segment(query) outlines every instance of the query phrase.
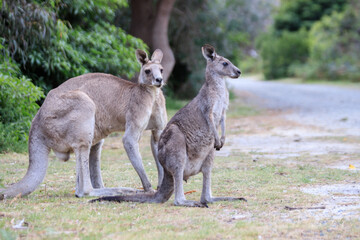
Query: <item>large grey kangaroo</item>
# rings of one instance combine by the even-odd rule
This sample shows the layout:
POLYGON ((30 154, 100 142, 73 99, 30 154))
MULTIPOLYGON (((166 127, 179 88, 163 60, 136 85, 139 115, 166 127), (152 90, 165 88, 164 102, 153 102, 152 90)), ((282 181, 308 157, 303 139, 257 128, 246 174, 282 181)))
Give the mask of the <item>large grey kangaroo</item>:
POLYGON ((85 74, 68 80, 55 89, 51 90, 32 122, 29 138, 29 165, 26 175, 17 183, 11 186, 0 194, 0 198, 11 198, 19 195, 24 196, 32 193, 44 179, 48 165, 48 154, 51 149, 55 152, 56 156, 63 161, 67 161, 71 152, 75 152, 76 160, 76 188, 75 193, 78 198, 86 195, 97 196, 112 195, 137 190, 126 188, 104 188, 100 170, 100 157, 103 139, 113 132, 120 131, 125 131, 123 138, 123 145, 132 164, 140 177, 145 191, 153 191, 144 169, 138 145, 142 132, 146 129, 152 130, 151 146, 158 170, 158 181, 159 186, 163 177, 163 170, 157 158, 157 147, 160 135, 166 124, 167 120, 165 101, 161 88, 163 86, 162 75, 163 70, 161 63, 163 55, 160 49, 154 51, 150 61, 145 51, 136 50, 136 56, 141 66, 138 83, 133 83, 108 74, 96 73, 85 74))
POLYGON ((164 169, 164 178, 158 190, 155 194, 143 194, 127 195, 104 197, 90 201, 115 201, 119 202, 126 201, 158 203, 166 202, 171 196, 175 187, 175 205, 181 206, 198 207, 207 207, 207 203, 218 201, 246 200, 244 198, 222 197, 212 197, 211 188, 211 171, 213 163, 215 149, 220 150, 224 144, 225 140, 225 125, 226 111, 229 101, 229 96, 226 84, 226 78, 238 78, 241 74, 240 70, 236 67, 227 59, 216 54, 214 47, 205 44, 202 48, 203 55, 207 61, 207 65, 205 74, 206 80, 196 97, 189 103, 175 114, 169 122, 161 135, 158 148, 158 158, 164 169), (200 172, 203 172, 203 187, 200 202, 186 200, 183 189, 183 181, 200 172), (219 137, 217 129, 221 124, 221 137, 219 137))

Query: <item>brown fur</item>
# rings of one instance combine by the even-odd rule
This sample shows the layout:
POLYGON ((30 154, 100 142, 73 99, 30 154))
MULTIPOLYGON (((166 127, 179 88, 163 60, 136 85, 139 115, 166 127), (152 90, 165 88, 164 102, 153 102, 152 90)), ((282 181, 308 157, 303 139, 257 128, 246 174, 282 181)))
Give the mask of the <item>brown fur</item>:
POLYGON ((151 144, 153 152, 159 171, 159 184, 162 180, 163 170, 157 158, 157 145, 161 132, 166 125, 167 119, 164 96, 160 88, 163 84, 162 79, 162 67, 160 63, 162 58, 162 53, 159 49, 154 52, 150 61, 145 51, 137 50, 136 55, 142 67, 139 76, 139 83, 132 83, 108 74, 98 73, 85 74, 68 80, 57 88, 50 91, 41 107, 32 122, 29 138, 29 167, 24 179, 2 192, 3 198, 11 198, 20 194, 24 196, 33 192, 42 181, 46 172, 48 160, 48 154, 51 149, 55 152, 56 156, 62 160, 67 161, 71 152, 75 152, 76 160, 76 196, 80 197, 86 195, 100 196, 132 191, 126 188, 112 189, 104 188, 100 170, 100 157, 103 141, 111 132, 124 131, 123 143, 130 160, 140 177, 145 191, 152 191, 151 186, 143 167, 138 143, 142 133, 146 129, 152 130, 151 144))
POLYGON ((205 71, 206 80, 197 96, 188 104, 176 113, 167 125, 160 137, 158 153, 159 160, 164 169, 164 177, 158 192, 152 195, 138 194, 131 196, 125 196, 103 197, 92 201, 112 201, 163 202, 167 201, 175 189, 175 205, 195 207, 204 207, 208 203, 224 200, 226 201, 241 200, 246 200, 242 198, 224 197, 212 197, 211 190, 211 172, 214 156, 215 149, 219 150, 223 145, 225 141, 225 124, 226 112, 229 102, 229 95, 226 86, 226 77, 238 78, 242 72, 227 59, 217 55, 214 48, 209 45, 204 45, 202 49, 203 54, 207 62, 206 73, 205 71), (186 200, 183 189, 183 181, 198 173, 203 172, 203 188, 200 202, 186 200), (219 137, 217 130, 221 124, 222 135, 219 137))

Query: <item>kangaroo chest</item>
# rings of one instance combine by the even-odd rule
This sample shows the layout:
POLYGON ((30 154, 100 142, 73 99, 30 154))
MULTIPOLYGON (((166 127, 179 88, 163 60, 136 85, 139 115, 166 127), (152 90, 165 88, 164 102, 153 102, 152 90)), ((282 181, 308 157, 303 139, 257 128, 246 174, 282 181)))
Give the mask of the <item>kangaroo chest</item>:
MULTIPOLYGON (((98 111, 96 117, 95 139, 98 140, 104 138, 113 132, 124 131, 128 128, 137 131, 141 132, 148 128, 151 117, 157 109, 154 107, 156 98, 156 94, 151 92, 147 92, 145 91, 141 92, 139 91, 128 97, 127 101, 120 101, 116 104, 109 106, 111 107, 102 106, 98 106, 98 111)), ((155 123, 150 125, 152 125, 150 129, 154 129, 158 126, 156 117, 151 120, 155 123)))
POLYGON ((217 93, 216 97, 213 100, 213 105, 212 112, 216 126, 218 126, 222 117, 223 113, 227 110, 229 101, 228 98, 228 93, 226 89, 225 89, 222 91, 217 93))

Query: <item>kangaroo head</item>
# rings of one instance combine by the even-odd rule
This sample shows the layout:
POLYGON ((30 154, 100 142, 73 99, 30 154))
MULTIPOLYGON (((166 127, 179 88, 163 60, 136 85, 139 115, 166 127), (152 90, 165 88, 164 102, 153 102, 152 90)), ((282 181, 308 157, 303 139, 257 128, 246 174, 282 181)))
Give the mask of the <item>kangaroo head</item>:
POLYGON ((163 75, 162 77, 163 68, 161 64, 160 65, 163 55, 162 51, 160 49, 156 49, 153 54, 151 58, 151 60, 150 61, 146 52, 142 50, 136 50, 136 57, 138 61, 141 65, 141 69, 139 75, 139 83, 157 87, 162 87, 163 85, 163 75))
POLYGON ((223 57, 216 54, 215 49, 214 47, 208 44, 205 44, 202 48, 202 53, 205 58, 207 61, 207 71, 209 71, 211 75, 213 75, 223 77, 237 78, 240 76, 241 72, 237 67, 232 64, 229 60, 223 57))

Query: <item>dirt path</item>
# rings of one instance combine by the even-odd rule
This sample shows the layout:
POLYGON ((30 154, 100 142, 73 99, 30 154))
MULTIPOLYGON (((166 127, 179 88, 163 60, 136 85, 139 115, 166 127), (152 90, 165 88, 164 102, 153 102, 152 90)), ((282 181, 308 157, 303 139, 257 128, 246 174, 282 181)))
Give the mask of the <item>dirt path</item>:
MULTIPOLYGON (((348 171, 355 172, 360 170, 360 91, 349 89, 318 85, 292 84, 257 81, 254 77, 236 80, 229 80, 229 85, 240 98, 242 103, 261 109, 261 115, 244 117, 240 120, 230 121, 227 145, 217 155, 224 156, 238 153, 250 153, 254 162, 262 163, 273 162, 281 162, 286 166, 304 165, 308 164, 328 168, 343 169, 344 175, 348 171)), ((295 217, 325 219, 343 219, 354 218, 360 221, 360 179, 340 184, 325 183, 321 185, 313 185, 309 184, 304 187, 297 188, 305 194, 318 196, 318 205, 325 209, 300 209, 288 214, 288 217, 295 217)))
POLYGON ((249 103, 256 106, 267 109, 278 110, 282 112, 288 111, 287 118, 301 123, 323 127, 327 129, 340 129, 348 135, 360 136, 360 90, 356 90, 330 86, 310 84, 289 84, 270 81, 259 81, 254 77, 246 77, 241 79, 229 79, 229 83, 230 87, 240 92, 240 95, 246 96, 245 100, 249 103))

